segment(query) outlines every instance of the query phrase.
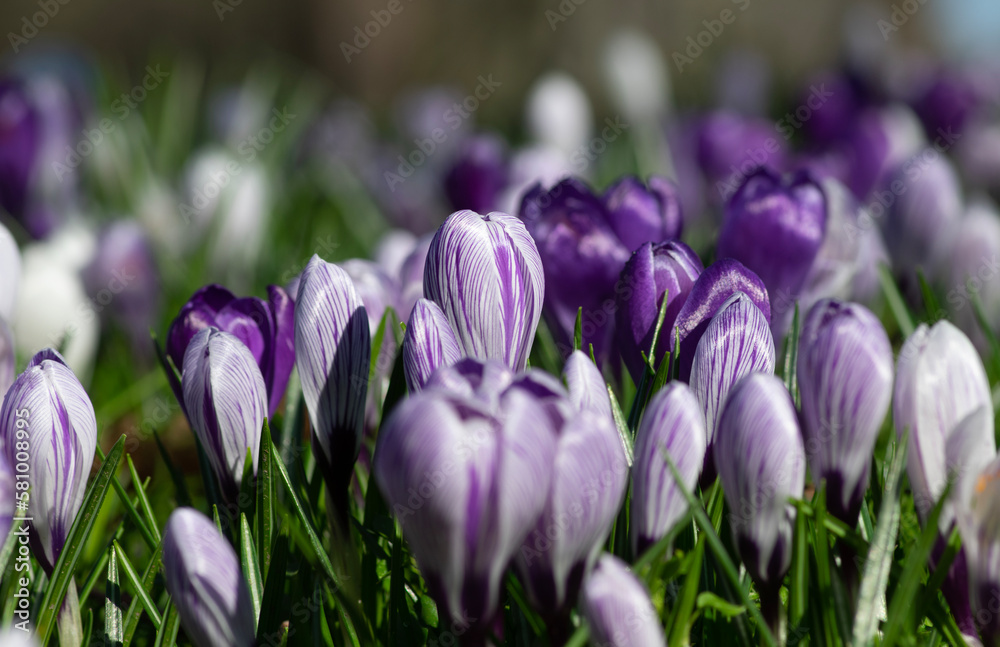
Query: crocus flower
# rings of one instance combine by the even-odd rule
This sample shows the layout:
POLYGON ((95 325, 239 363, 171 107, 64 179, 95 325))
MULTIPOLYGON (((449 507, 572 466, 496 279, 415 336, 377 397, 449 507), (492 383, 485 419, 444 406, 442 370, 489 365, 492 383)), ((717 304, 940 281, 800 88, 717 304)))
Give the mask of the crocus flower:
POLYGON ((496 135, 484 134, 470 137, 461 142, 455 162, 444 178, 444 191, 453 209, 458 210, 467 209, 480 213, 488 213, 500 208, 500 196, 507 183, 508 168, 506 147, 503 140, 496 135))
POLYGON ((21 271, 21 257, 16 241, 4 225, 0 222, 0 278, 0 315, 0 319, 10 321, 16 300, 21 271))
POLYGON ((463 355, 451 325, 441 310, 434 302, 423 299, 419 299, 414 307, 407 325, 402 348, 405 374, 409 392, 414 393, 421 389, 433 373, 440 367, 456 363, 463 355))
POLYGON ((675 319, 673 332, 669 335, 669 348, 678 361, 678 377, 685 382, 689 379, 697 347, 710 322, 721 307, 732 296, 738 292, 744 293, 761 312, 767 321, 771 322, 771 310, 767 290, 759 277, 736 260, 723 258, 705 269, 697 278, 675 319), (677 343, 678 338, 681 343, 678 350, 677 343))
POLYGON ((312 425, 313 443, 330 491, 339 495, 351 478, 353 465, 358 452, 363 426, 370 365, 371 343, 367 313, 349 275, 341 267, 325 262, 315 254, 303 272, 295 305, 295 339, 296 363, 312 425))
POLYGON ((813 477, 818 482, 825 479, 827 487, 827 507, 833 515, 851 525, 856 521, 868 484, 872 452, 891 400, 893 376, 893 354, 887 335, 879 320, 861 305, 823 299, 807 313, 799 343, 797 370, 805 445, 813 477))
POLYGON ((977 294, 987 321, 992 322, 1000 321, 1000 282, 995 280, 998 270, 996 259, 1000 258, 1000 215, 994 206, 987 203, 974 203, 959 221, 954 232, 954 237, 943 256, 944 266, 941 270, 947 284, 954 287, 948 294, 948 304, 953 320, 971 339, 981 354, 986 355, 990 352, 989 342, 978 321, 971 297, 972 291, 977 294))
POLYGON ((827 216, 825 196, 819 184, 808 173, 798 173, 786 181, 770 169, 762 167, 749 176, 726 206, 724 221, 719 236, 717 252, 720 258, 730 257, 739 261, 762 279, 770 297, 773 324, 780 324, 792 314, 787 307, 778 309, 779 302, 790 303, 798 298, 806 278, 824 238, 827 216))
POLYGON ((545 286, 541 260, 532 237, 517 218, 498 212, 481 215, 467 210, 453 213, 437 231, 428 251, 424 277, 424 295, 440 307, 450 322, 465 355, 481 359, 498 359, 515 371, 525 368, 540 316, 545 286))
POLYGON ((83 501, 97 442, 97 427, 93 406, 84 388, 60 355, 55 350, 45 349, 34 356, 6 393, 0 413, 0 431, 9 464, 14 466, 23 459, 18 443, 28 442, 27 462, 32 481, 30 504, 26 515, 33 518, 30 535, 34 553, 45 570, 50 574, 63 547, 72 524, 83 501))
POLYGON ((0 534, 0 542, 5 542, 7 538, 11 528, 15 511, 16 497, 19 494, 15 486, 15 474, 13 466, 10 462, 6 451, 0 448, 0 498, 0 534))
POLYGON ((623 359, 635 383, 638 384, 645 369, 641 354, 649 355, 660 309, 665 298, 667 306, 656 349, 650 359, 658 363, 671 344, 676 318, 703 269, 702 261, 688 246, 676 239, 659 244, 647 243, 636 249, 622 272, 620 282, 622 286, 617 295, 616 334, 623 359))
POLYGON ((761 587, 775 593, 790 565, 795 508, 787 502, 789 498, 800 498, 803 493, 806 461, 795 409, 788 392, 779 378, 769 374, 755 373, 744 378, 732 390, 722 412, 714 449, 715 461, 729 507, 735 543, 747 569, 761 587))
POLYGON ((567 388, 570 401, 576 410, 589 411, 613 421, 610 399, 605 381, 599 370, 589 356, 577 349, 567 358, 563 372, 563 377, 567 388))
POLYGON ((21 215, 28 201, 32 179, 42 137, 41 132, 40 116, 30 101, 23 83, 13 79, 5 79, 0 84, 0 176, 4 177, 0 185, 0 207, 17 218, 21 215))
POLYGON ((883 184, 890 173, 912 155, 918 152, 925 143, 923 130, 915 114, 905 106, 896 104, 883 107, 870 107, 862 110, 852 122, 852 129, 845 138, 844 149, 849 171, 846 183, 860 201, 868 201, 872 191, 883 184))
POLYGON ((958 494, 960 498, 958 521, 963 541, 963 550, 967 556, 971 604, 975 626, 985 645, 994 646, 1000 645, 1000 617, 996 610, 996 603, 1000 596, 1000 459, 994 459, 981 471, 976 474, 971 474, 960 482, 958 494))
POLYGON ((742 377, 757 372, 773 374, 775 365, 775 350, 773 338, 766 317, 744 292, 736 292, 720 307, 708 325, 697 346, 691 371, 690 384, 705 414, 708 445, 712 446, 716 437, 721 411, 732 388, 742 377))
POLYGON ((266 389, 259 369, 250 351, 236 336, 213 327, 204 329, 194 336, 186 351, 183 364, 182 381, 185 411, 227 497, 233 501, 237 495, 242 481, 247 449, 251 451, 254 473, 256 473, 260 434, 266 413, 266 389))
POLYGON ((673 460, 687 488, 693 492, 705 460, 708 437, 705 428, 705 417, 700 404, 691 389, 683 383, 674 381, 653 395, 645 411, 635 439, 630 522, 634 554, 639 554, 664 537, 688 510, 688 504, 675 481, 666 459, 667 454, 673 460))
POLYGON ((728 111, 720 111, 704 116, 696 126, 697 138, 696 159, 707 186, 711 202, 720 205, 727 202, 743 181, 753 173, 756 168, 765 165, 780 171, 786 166, 785 140, 778 136, 773 123, 763 119, 745 117, 728 111))
POLYGON ((950 69, 942 69, 931 78, 920 92, 913 107, 925 126, 926 131, 933 136, 947 132, 962 133, 966 126, 986 104, 982 84, 983 79, 972 70, 950 69))
POLYGON ((583 148, 591 134, 593 123, 592 109, 587 94, 574 78, 563 72, 550 72, 536 81, 532 88, 526 101, 525 114, 528 130, 535 141, 554 147, 569 156, 583 148))
MULTIPOLYGON (((546 503, 556 449, 556 431, 542 403, 526 388, 510 387, 494 400, 430 385, 395 408, 380 431, 374 457, 374 475, 390 507, 398 520, 431 592, 444 616, 469 628, 460 639, 470 644, 482 644, 497 615, 502 578, 507 566, 538 518, 546 503)), ((480 384, 487 392, 495 388, 480 384)))
POLYGON ((193 337, 202 329, 213 326, 236 336, 252 353, 267 387, 268 417, 273 416, 284 394, 295 359, 294 332, 294 302, 282 287, 268 286, 268 301, 253 297, 236 298, 229 290, 218 285, 211 284, 197 290, 183 307, 171 325, 167 335, 166 352, 180 371, 186 350, 193 337))
POLYGON ((648 242, 661 242, 679 238, 683 227, 683 219, 677 185, 669 179, 655 176, 648 179, 648 188, 635 177, 625 176, 610 186, 602 197, 611 227, 626 249, 633 250, 648 242))
POLYGON ((164 531, 162 553, 164 578, 173 603, 177 609, 186 635, 198 647, 214 647, 220 645, 230 645, 236 647, 250 647, 255 644, 255 621, 250 593, 235 552, 210 519, 192 508, 178 508, 171 514, 164 531))
POLYGON ((640 580, 628 568, 626 564, 614 556, 605 554, 600 559, 585 584, 583 592, 582 612, 590 629, 592 642, 597 645, 613 647, 648 647, 666 644, 663 630, 659 623, 658 615, 647 591, 640 580))

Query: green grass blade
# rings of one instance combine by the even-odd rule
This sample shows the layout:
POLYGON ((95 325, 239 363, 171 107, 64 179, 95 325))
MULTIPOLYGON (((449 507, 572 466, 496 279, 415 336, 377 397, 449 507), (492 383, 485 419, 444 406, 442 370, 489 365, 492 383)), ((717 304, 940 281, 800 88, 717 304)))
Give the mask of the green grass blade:
POLYGON ((944 317, 945 311, 940 305, 934 293, 921 268, 917 268, 917 276, 926 312, 928 316, 927 323, 931 324, 944 317))
MULTIPOLYGON (((115 540, 114 545, 119 565, 132 586, 135 596, 133 602, 139 601, 154 625, 158 629, 162 621, 158 608, 150 597, 145 585, 145 578, 141 580, 119 544, 115 540)), ((151 561, 151 565, 158 561, 159 550, 151 561)), ((126 618, 133 612, 131 606, 126 618)), ((128 627, 128 621, 124 626, 128 627)))
MULTIPOLYGON (((156 577, 160 570, 162 563, 161 552, 162 544, 150 560, 139 586, 134 588, 137 592, 130 605, 125 617, 124 642, 126 646, 130 644, 138 625, 143 607, 149 609, 146 602, 151 600, 150 595, 155 585, 156 577), (143 592, 140 596, 139 591, 143 592)), ((162 618, 157 610, 158 620, 153 622, 158 630, 162 625, 162 618)), ((156 608, 154 603, 152 609, 156 608)), ((151 619, 155 616, 150 615, 151 619)))
MULTIPOLYGON (((155 549, 159 541, 147 527, 145 521, 131 500, 117 476, 112 479, 111 485, 123 506, 126 513, 129 518, 139 531, 142 538, 150 550, 155 549)), ((106 457, 98 445, 96 449, 98 457, 103 461, 106 457)), ((137 483, 137 487, 141 487, 141 483, 137 483)))
POLYGON ((161 540, 161 535, 157 523, 156 517, 149 500, 142 482, 138 475, 130 455, 126 454, 126 462, 130 472, 133 488, 136 492, 138 498, 138 502, 143 512, 150 533, 158 545, 161 540))
POLYGON ((582 313, 583 309, 581 305, 578 309, 574 327, 574 344, 573 346, 574 350, 582 350, 582 313))
POLYGON ((807 518, 804 514, 796 514, 793 538, 793 552, 788 593, 789 617, 789 626, 795 626, 799 624, 806 611, 809 587, 809 550, 807 518))
POLYGON ((240 554, 242 569, 247 581, 254 613, 255 622, 260 616, 261 602, 263 591, 263 586, 257 557, 254 542, 246 515, 241 513, 240 518, 240 554))
POLYGON ((260 562, 260 570, 265 582, 269 570, 274 527, 274 511, 272 503, 273 485, 273 455, 271 450, 273 446, 268 422, 266 417, 261 432, 260 444, 258 455, 258 473, 256 485, 256 504, 255 517, 257 552, 260 562))
POLYGON ((879 269, 879 279, 888 304, 904 337, 909 337, 915 331, 915 326, 911 315, 888 267, 882 264, 879 269))
POLYGON ((662 296, 659 310, 651 344, 648 350, 648 357, 650 360, 649 368, 655 373, 655 368, 652 364, 656 356, 656 350, 664 321, 668 304, 668 292, 666 289, 662 296))
POLYGON ((257 640, 259 644, 274 644, 265 642, 265 637, 273 636, 278 634, 282 620, 282 601, 285 597, 285 590, 288 549, 288 541, 285 533, 280 533, 275 540, 269 572, 265 582, 261 603, 261 609, 257 625, 257 640))
POLYGON ((630 432, 628 423, 625 418, 617 398, 613 390, 608 385, 607 390, 609 395, 614 421, 620 437, 628 466, 631 467, 634 459, 633 440, 630 432))
POLYGON ((121 603, 118 569, 117 551, 113 548, 109 550, 109 556, 106 583, 104 639, 106 646, 119 647, 123 646, 123 629, 121 603))
POLYGON ((690 644, 690 632, 695 619, 694 613, 699 591, 700 578, 705 545, 706 534, 702 533, 699 537, 695 548, 687 559, 687 574, 674 607, 667 633, 667 644, 671 647, 683 647, 690 644))
POLYGON ((157 432, 154 429, 153 436, 161 456, 167 468, 175 487, 178 507, 190 507, 192 504, 190 495, 186 487, 183 475, 176 467, 170 457, 157 432))
POLYGON ((176 644, 176 640, 180 624, 180 619, 176 608, 168 601, 168 606, 165 612, 165 619, 156 635, 154 647, 172 647, 176 644))
POLYGON ((67 589, 71 582, 78 561, 93 528, 97 514, 106 497, 111 482, 115 474, 124 450, 125 436, 122 435, 108 454, 101 468, 84 498, 82 506, 73 523, 57 562, 41 603, 36 614, 37 634, 42 644, 47 644, 53 629, 67 589))

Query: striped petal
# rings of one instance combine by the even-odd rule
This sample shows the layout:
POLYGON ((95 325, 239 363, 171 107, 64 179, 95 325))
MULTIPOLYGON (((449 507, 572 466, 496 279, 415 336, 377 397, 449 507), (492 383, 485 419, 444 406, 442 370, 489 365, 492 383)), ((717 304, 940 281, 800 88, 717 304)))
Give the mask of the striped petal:
POLYGON ((414 393, 423 388, 429 378, 439 367, 453 364, 461 358, 462 354, 454 332, 445 315, 435 303, 426 299, 419 299, 415 305, 408 321, 402 349, 405 375, 409 392, 414 393))
POLYGON ((231 500, 235 500, 241 483, 247 450, 251 452, 255 474, 256 472, 260 433, 267 413, 266 390, 259 368, 248 348, 234 335, 208 327, 194 336, 185 353, 182 378, 185 409, 192 427, 208 457, 225 494, 231 500))
POLYGON ((754 372, 773 373, 775 364, 775 351, 773 339, 766 319, 757 306, 742 292, 737 292, 722 305, 707 327, 698 344, 694 357, 690 380, 691 387, 704 409, 709 446, 713 444, 716 434, 721 410, 732 387, 741 378, 754 372))
POLYGON ((295 341, 296 363, 311 423, 314 442, 320 447, 327 465, 327 483, 347 484, 359 447, 364 419, 370 365, 371 343, 367 313, 348 274, 341 268, 314 255, 302 274, 295 306, 295 341))
POLYGON ((498 359, 515 371, 525 367, 541 312, 544 292, 544 280, 537 248, 520 219, 496 211, 483 216, 471 211, 460 211, 451 215, 436 233, 428 252, 424 278, 424 295, 439 305, 452 325, 465 355, 481 359, 498 359))
POLYGON ((502 394, 513 381, 514 375, 506 366, 497 361, 482 362, 466 357, 453 365, 442 367, 432 374, 425 386, 426 389, 436 388, 454 394, 477 399, 492 412, 498 411, 502 394))
POLYGON ((790 566, 795 508, 787 502, 789 498, 801 498, 804 486, 805 456, 795 410, 788 392, 778 377, 756 372, 744 378, 732 389, 721 416, 714 451, 715 462, 724 488, 736 545, 749 572, 759 584, 771 586, 778 585, 790 566))
POLYGON ((31 536, 36 547, 35 554, 49 573, 57 559, 83 500, 96 448, 97 428, 93 406, 82 385, 57 352, 48 349, 37 354, 7 392, 0 415, 0 433, 10 466, 19 463, 17 441, 23 441, 26 429, 29 450, 27 461, 31 482, 30 506, 27 515, 33 517, 31 536))
POLYGON ((653 647, 666 645, 663 630, 659 622, 659 615, 653 605, 649 595, 642 583, 628 568, 626 564, 612 555, 606 554, 601 557, 586 583, 583 594, 582 611, 590 630, 592 644, 610 647, 653 647))
POLYGON ((163 571, 167 589, 178 612, 186 635, 198 647, 215 647, 221 645, 237 647, 249 647, 255 644, 255 621, 250 593, 242 572, 235 552, 210 519, 193 508, 177 508, 169 518, 163 536, 163 571))
POLYGON ((551 617, 565 611, 573 605, 582 580, 596 558, 615 520, 627 486, 628 466, 617 430, 609 418, 593 415, 592 411, 581 411, 563 424, 558 441, 548 501, 540 517, 522 545, 515 562, 533 604, 545 615, 551 617))
POLYGON ((568 388, 570 401, 577 410, 592 412, 613 421, 610 399, 605 381, 600 371, 591 359, 581 351, 576 350, 567 358, 563 371, 563 377, 568 388))
POLYGON ((965 432, 973 435, 966 442, 967 451, 992 456, 997 453, 993 433, 994 422, 991 392, 982 362, 969 339, 950 322, 940 321, 931 328, 923 324, 908 338, 899 354, 893 400, 893 417, 897 432, 901 437, 908 429, 909 443, 907 470, 916 508, 923 520, 942 494, 947 480, 946 447, 948 439, 963 420, 978 409, 985 408, 989 414, 979 418, 980 423, 965 432))
POLYGON ((637 555, 665 536, 689 508, 686 500, 677 485, 664 456, 670 455, 686 485, 692 492, 697 483, 705 459, 707 444, 704 415, 700 404, 691 389, 681 382, 672 382, 652 396, 635 438, 630 522, 632 526, 633 549, 637 555))
POLYGON ((860 305, 831 300, 821 300, 808 312, 799 343, 797 369, 806 451, 814 480, 827 480, 827 505, 832 514, 851 525, 855 522, 868 484, 872 452, 891 400, 893 376, 893 355, 887 334, 879 321, 871 312, 860 305))

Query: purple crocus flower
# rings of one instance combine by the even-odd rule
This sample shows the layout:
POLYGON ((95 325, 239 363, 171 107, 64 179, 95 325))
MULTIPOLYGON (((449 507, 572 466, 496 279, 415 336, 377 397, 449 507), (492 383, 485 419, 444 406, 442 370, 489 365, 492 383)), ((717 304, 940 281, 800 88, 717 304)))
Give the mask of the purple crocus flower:
POLYGON ((662 301, 667 299, 667 307, 656 349, 651 360, 658 362, 671 344, 676 318, 703 269, 701 261, 689 247, 680 241, 674 240, 658 244, 647 243, 638 248, 626 264, 619 283, 622 287, 617 293, 616 332, 622 356, 634 382, 638 384, 645 369, 641 354, 649 355, 662 301))
POLYGON ((787 500, 803 495, 806 461, 796 413, 790 395, 779 378, 765 373, 754 373, 742 379, 732 390, 722 412, 714 449, 714 456, 729 507, 735 543, 747 570, 769 597, 776 595, 782 579, 790 566, 795 509, 787 500))
MULTIPOLYGON (((1000 597, 1000 459, 994 459, 981 471, 976 474, 970 474, 959 483, 960 504, 958 514, 958 521, 968 565, 971 605, 976 628, 985 645, 994 646, 1000 645, 1000 616, 996 611, 996 602, 1000 597)), ((966 637, 969 644, 974 644, 975 634, 966 637)))
POLYGON ((853 128, 847 136, 843 149, 847 160, 849 175, 846 182, 859 200, 867 201, 872 191, 883 184, 887 175, 908 158, 919 151, 925 143, 921 125, 912 111, 902 105, 891 105, 884 107, 870 107, 862 110, 853 122, 853 128))
POLYGON ((943 69, 933 76, 920 92, 914 103, 914 109, 924 124, 926 130, 932 137, 945 133, 962 133, 967 125, 986 104, 981 80, 974 70, 943 69))
POLYGON ((31 182, 36 170, 36 162, 42 140, 41 117, 31 103, 23 83, 14 79, 0 80, 0 178, 0 206, 14 217, 20 217, 25 209, 31 192, 31 182))
POLYGON ((371 344, 368 315, 349 275, 341 268, 314 255, 303 272, 295 305, 295 336, 296 364, 312 426, 313 444, 331 495, 340 496, 345 493, 359 449, 363 427, 370 366, 371 344))
POLYGON ((0 532, 0 536, 6 540, 11 529, 15 511, 16 499, 19 493, 16 489, 14 468, 10 462, 6 451, 0 447, 0 498, 0 532))
POLYGON ((626 249, 633 250, 648 242, 659 242, 680 238, 683 225, 683 217, 677 185, 669 179, 654 176, 649 179, 647 188, 636 177, 626 176, 609 186, 602 198, 611 227, 626 249))
POLYGON ((467 210, 453 213, 437 231, 428 251, 424 277, 424 295, 439 306, 451 323, 464 355, 481 359, 498 359, 515 371, 525 368, 541 312, 545 283, 537 247, 521 221, 512 216, 498 212, 481 215, 467 210))
MULTIPOLYGON (((468 628, 459 639, 469 645, 482 645, 497 616, 503 573, 545 507, 556 451, 556 430, 542 402, 526 388, 512 386, 495 397, 486 394, 500 391, 486 382, 493 369, 478 374, 482 379, 476 387, 486 397, 432 385, 403 401, 392 413, 380 431, 374 457, 374 475, 409 544, 431 592, 446 618, 468 628)), ((433 382, 454 373, 450 381, 473 389, 474 372, 466 371, 472 381, 464 380, 455 368, 436 372, 433 382)), ((480 364, 482 369, 494 364, 501 373, 508 370, 497 362, 480 364)), ((468 359, 458 365, 476 363, 468 359)))
POLYGON ((952 321, 969 336, 982 356, 987 356, 991 352, 989 341, 980 324, 970 298, 973 291, 977 294, 987 321, 992 322, 1000 321, 1000 282, 994 280, 996 269, 994 259, 1000 257, 1000 214, 993 205, 985 202, 975 202, 957 224, 947 248, 942 276, 943 280, 956 289, 948 294, 948 304, 952 321))
POLYGON ((784 138, 779 138, 773 123, 763 119, 746 117, 728 111, 719 111, 703 117, 697 125, 696 158, 707 186, 711 202, 720 205, 726 202, 744 179, 751 175, 756 168, 765 165, 782 171, 786 164, 786 154, 784 138))
POLYGON ((589 411, 613 421, 611 405, 606 383, 600 371, 591 359, 583 351, 576 350, 567 358, 563 372, 563 376, 568 392, 568 396, 572 405, 576 410, 589 411))
POLYGON ((686 382, 690 376, 696 350, 703 334, 720 308, 732 296, 738 292, 744 293, 761 312, 767 321, 771 322, 771 310, 767 290, 759 277, 736 260, 723 258, 705 269, 697 278, 675 319, 676 334, 671 333, 669 337, 670 350, 678 359, 678 377, 686 382), (679 354, 676 346, 678 337, 680 341, 679 354))
POLYGON ((806 452, 814 479, 818 482, 825 479, 827 486, 827 507, 834 516, 849 524, 856 521, 868 485, 871 460, 877 438, 891 400, 893 377, 893 355, 887 334, 879 321, 870 311, 859 305, 824 299, 813 306, 806 316, 799 343, 797 371, 806 452))
POLYGON ((405 375, 409 392, 414 393, 421 389, 434 372, 440 367, 450 365, 462 358, 462 352, 448 319, 435 303, 426 299, 419 299, 414 307, 408 322, 402 348, 405 375))
MULTIPOLYGON (((218 285, 211 284, 197 290, 183 307, 171 325, 167 335, 166 352, 180 371, 186 350, 193 337, 202 329, 213 326, 236 336, 251 352, 259 367, 267 388, 268 416, 273 417, 284 394, 295 360, 294 331, 294 302, 282 287, 268 286, 268 301, 253 297, 236 298, 229 290, 218 285)), ((178 399, 182 401, 182 395, 178 393, 178 399)))
POLYGON ((585 583, 583 592, 582 612, 590 629, 592 644, 616 647, 647 647, 667 644, 658 614, 652 603, 649 594, 638 577, 630 571, 626 564, 612 555, 604 554, 585 583))
POLYGON ((255 621, 250 593, 235 552, 210 519, 194 509, 183 507, 175 510, 170 516, 163 534, 163 572, 167 589, 178 612, 186 635, 198 647, 212 647, 229 644, 234 647, 250 647, 255 644, 255 621))
MULTIPOLYGON (((733 295, 719 308, 702 335, 695 352, 690 378, 691 388, 697 397, 705 416, 708 445, 710 449, 714 445, 722 409, 733 386, 744 376, 757 372, 773 374, 775 365, 775 348, 773 339, 765 316, 746 294, 738 292, 733 295)), ((707 465, 709 476, 714 478, 714 468, 710 459, 707 465)))
POLYGON ((259 369, 249 349, 234 335, 212 327, 201 330, 191 341, 184 356, 182 379, 185 411, 227 498, 233 502, 239 493, 247 451, 251 451, 254 473, 256 473, 260 434, 266 413, 266 389, 259 369))
POLYGON ((480 213, 488 213, 500 208, 500 196, 508 181, 508 167, 506 145, 500 137, 490 134, 484 134, 470 137, 461 142, 455 162, 444 178, 444 191, 454 210, 468 209, 480 213))
POLYGON ((719 236, 717 252, 720 258, 730 257, 738 260, 762 279, 770 296, 773 324, 780 324, 791 314, 788 307, 779 308, 778 303, 790 303, 799 297, 805 280, 823 241, 827 217, 825 196, 819 184, 808 173, 797 173, 787 181, 764 166, 749 176, 726 206, 725 217, 719 236))
POLYGON ((705 417, 701 406, 692 390, 682 382, 673 382, 653 395, 646 409, 635 439, 630 522, 634 553, 639 554, 664 537, 688 510, 687 501, 677 486, 665 457, 669 455, 674 462, 687 488, 692 491, 697 483, 705 460, 708 439, 705 427, 705 417))
POLYGON ((32 481, 29 509, 26 515, 33 518, 30 533, 33 552, 46 572, 51 574, 75 518, 83 501, 97 442, 97 427, 93 406, 84 388, 60 355, 52 349, 45 349, 36 354, 5 395, 0 416, 1 445, 11 466, 24 461, 23 442, 28 442, 27 462, 32 481))

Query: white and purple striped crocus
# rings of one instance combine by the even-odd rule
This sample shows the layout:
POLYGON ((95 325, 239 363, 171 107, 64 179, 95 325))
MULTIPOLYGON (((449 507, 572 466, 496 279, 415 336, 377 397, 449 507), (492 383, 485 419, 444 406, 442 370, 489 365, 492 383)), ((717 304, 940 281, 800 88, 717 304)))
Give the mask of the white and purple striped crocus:
MULTIPOLYGON (((915 507, 923 522, 943 493, 950 474, 961 480, 995 457, 994 414, 990 386, 981 360, 970 340, 950 322, 940 321, 932 327, 922 325, 907 339, 899 354, 893 398, 893 418, 898 436, 909 435, 907 470, 915 507)), ((966 558, 963 549, 956 557, 942 586, 942 591, 959 626, 965 635, 975 635, 975 626, 970 609, 966 558)), ((954 504, 950 501, 945 503, 939 521, 939 540, 930 558, 936 562, 955 523, 954 504)))
POLYGON ((188 345, 184 358, 182 380, 185 409, 191 425, 217 477, 224 494, 230 501, 236 500, 242 480, 247 451, 251 451, 254 473, 256 472, 261 430, 267 413, 266 388, 256 361, 248 348, 235 335, 210 327, 198 332, 188 345))
POLYGON ((482 360, 491 359, 499 360, 516 372, 525 368, 541 313, 545 286, 541 261, 534 241, 518 218, 498 212, 482 215, 466 210, 451 214, 432 239, 424 268, 424 296, 439 306, 451 324, 464 355, 482 360))
POLYGON ((995 647, 1000 645, 1000 615, 997 611, 997 602, 1000 598, 1000 459, 995 459, 977 474, 968 474, 958 482, 958 503, 957 518, 968 566, 972 618, 984 645, 995 647))
POLYGON ((465 359, 458 367, 439 371, 431 384, 396 407, 380 431, 374 457, 374 475, 409 544, 430 590, 444 616, 469 627, 460 639, 468 644, 481 644, 497 618, 503 574, 546 505, 556 450, 557 432, 543 402, 526 388, 513 386, 498 394, 499 387, 482 383, 494 376, 506 382, 505 367, 477 372, 460 366, 474 361, 465 359), (457 391, 434 383, 444 379, 465 390, 457 391))
POLYGON ((634 554, 638 555, 665 536, 688 510, 688 503, 676 482, 667 462, 668 454, 674 463, 685 485, 690 491, 694 491, 706 457, 707 439, 704 414, 700 404, 691 389, 683 383, 674 381, 653 395, 646 409, 635 438, 630 523, 634 554))
POLYGON ((601 557, 584 585, 581 610, 590 630, 592 644, 604 647, 654 647, 666 645, 665 638, 659 617, 647 591, 637 576, 631 572, 626 564, 612 555, 606 554, 601 557))
POLYGON ((0 431, 3 449, 10 466, 26 461, 31 479, 30 507, 25 515, 33 518, 30 535, 35 554, 43 568, 50 573, 62 549, 73 522, 82 504, 96 449, 97 431, 94 409, 86 392, 75 375, 56 351, 47 348, 34 356, 5 395, 0 413, 0 431))
POLYGON ((762 591, 770 597, 777 594, 778 587, 791 562, 795 508, 787 502, 789 498, 801 498, 804 487, 806 460, 795 409, 789 393, 779 378, 765 373, 754 373, 744 378, 732 389, 721 414, 714 450, 714 457, 730 511, 730 520, 736 545, 742 560, 762 591))
POLYGON ((369 322, 366 310, 349 275, 341 268, 314 255, 302 274, 295 306, 295 336, 296 364, 312 426, 313 442, 330 493, 338 496, 347 488, 360 446, 369 378, 371 347, 369 322))
POLYGON ((704 268, 698 256, 686 245, 677 239, 659 243, 646 243, 636 249, 622 271, 616 297, 616 335, 623 359, 635 383, 638 384, 645 370, 642 354, 649 356, 659 314, 664 298, 667 302, 665 315, 652 361, 659 362, 672 342, 675 321, 687 297, 704 268))
POLYGON ((566 361, 563 371, 563 379, 566 385, 570 402, 575 409, 581 411, 589 411, 613 421, 611 405, 606 383, 600 371, 591 359, 584 352, 577 350, 572 352, 566 361))
POLYGON ((833 300, 822 300, 813 306, 806 316, 799 343, 797 369, 805 448, 815 482, 826 481, 827 507, 834 516, 851 525, 855 523, 868 485, 872 452, 892 397, 893 373, 893 355, 887 334, 878 319, 861 305, 833 300))
POLYGON ((421 389, 434 372, 440 367, 453 364, 462 358, 462 349, 447 318, 435 302, 420 298, 414 306, 407 325, 402 347, 404 370, 409 392, 414 393, 421 389))
POLYGON ((164 579, 173 604, 177 608, 185 634, 198 647, 215 647, 221 645, 237 647, 250 647, 255 644, 255 620, 249 588, 242 573, 236 553, 211 520, 201 513, 191 508, 181 507, 171 514, 164 531, 162 554, 164 579))

